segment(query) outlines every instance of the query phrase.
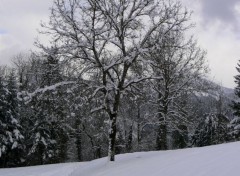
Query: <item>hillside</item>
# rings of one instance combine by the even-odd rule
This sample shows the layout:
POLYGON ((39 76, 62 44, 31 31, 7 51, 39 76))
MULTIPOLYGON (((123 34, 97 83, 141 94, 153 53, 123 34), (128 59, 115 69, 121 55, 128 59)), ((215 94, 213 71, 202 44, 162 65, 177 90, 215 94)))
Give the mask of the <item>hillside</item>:
POLYGON ((90 162, 58 164, 39 166, 20 168, 4 169, 0 169, 0 176, 162 176, 232 176, 236 176, 239 171, 238 169, 240 161, 240 142, 235 142, 233 143, 224 144, 213 146, 170 151, 150 152, 144 152, 119 155, 117 157, 117 161, 113 163, 107 162, 106 158, 95 160, 90 162))

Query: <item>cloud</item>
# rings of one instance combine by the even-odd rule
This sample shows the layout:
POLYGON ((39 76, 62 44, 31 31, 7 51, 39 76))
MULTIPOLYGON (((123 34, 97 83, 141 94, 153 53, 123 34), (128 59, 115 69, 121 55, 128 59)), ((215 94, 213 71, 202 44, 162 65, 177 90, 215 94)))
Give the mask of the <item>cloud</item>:
POLYGON ((219 22, 223 24, 223 25, 232 26, 230 27, 234 30, 238 30, 240 29, 240 25, 238 25, 239 21, 238 16, 239 10, 238 12, 237 8, 239 4, 239 0, 201 0, 201 13, 203 20, 203 25, 208 25, 212 23, 219 22))
POLYGON ((217 31, 220 27, 219 25, 212 25, 207 31, 203 29, 202 28, 202 32, 198 33, 199 43, 202 47, 207 49, 207 57, 211 73, 210 77, 211 77, 218 83, 222 83, 224 86, 232 88, 236 86, 234 82, 234 76, 238 74, 235 68, 237 65, 240 54, 239 45, 239 40, 237 40, 235 36, 236 34, 230 31, 231 30, 226 30, 219 35, 219 33, 215 31, 217 31))
POLYGON ((3 34, 7 33, 7 31, 3 29, 0 29, 0 35, 3 34))
POLYGON ((240 2, 239 0, 199 0, 200 6, 199 10, 199 14, 201 19, 201 24, 199 28, 199 40, 202 46, 206 47, 208 50, 208 56, 207 56, 212 73, 211 75, 215 78, 216 81, 220 82, 224 85, 228 87, 235 87, 234 77, 237 73, 236 69, 237 63, 240 55, 239 44, 240 36, 239 32, 240 28, 239 22, 240 10, 239 8, 240 2))
MULTIPOLYGON (((201 47, 208 50, 208 54, 207 58, 212 72, 211 76, 215 77, 217 81, 228 87, 234 87, 233 76, 237 74, 235 68, 238 59, 240 55, 239 44, 239 40, 236 36, 240 36, 239 32, 240 28, 240 19, 237 18, 240 16, 240 7, 239 0, 181 0, 188 9, 194 11, 192 18, 193 22, 195 22, 197 27, 194 29, 193 33, 198 40, 201 47)), ((52 0, 0 0, 0 64, 9 64, 11 59, 20 52, 28 51, 28 50, 33 49, 34 38, 38 35, 36 28, 40 28, 40 21, 48 21, 50 12, 49 9, 52 5, 52 0)))
POLYGON ((196 24, 196 28, 192 29, 191 34, 193 34, 198 40, 199 45, 204 49, 207 50, 207 58, 209 65, 211 71, 209 75, 210 79, 213 79, 215 82, 220 83, 224 86, 232 88, 236 86, 234 82, 234 76, 237 75, 236 67, 239 59, 240 54, 239 45, 240 36, 239 32, 240 28, 240 0, 195 0, 197 1, 189 0, 181 0, 184 4, 189 10, 193 10, 192 21, 196 24))
POLYGON ((34 39, 38 36, 37 28, 40 28, 40 21, 48 21, 50 13, 49 9, 54 1, 52 0, 0 0, 0 59, 0 65, 5 64, 9 64, 12 57, 20 52, 28 51, 33 48, 34 39))
POLYGON ((0 34, 0 65, 5 65, 10 63, 13 56, 17 54, 22 51, 23 51, 24 47, 22 44, 22 42, 17 40, 10 34, 4 33, 5 34, 0 34))

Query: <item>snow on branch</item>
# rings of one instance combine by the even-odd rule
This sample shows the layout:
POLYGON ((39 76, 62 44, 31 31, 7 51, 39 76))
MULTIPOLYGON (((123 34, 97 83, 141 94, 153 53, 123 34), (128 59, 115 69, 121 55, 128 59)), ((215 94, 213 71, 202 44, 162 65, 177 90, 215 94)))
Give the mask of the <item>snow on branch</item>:
POLYGON ((152 79, 152 76, 147 76, 149 77, 137 78, 132 80, 127 83, 126 84, 124 87, 124 89, 128 87, 133 84, 138 83, 145 80, 150 79, 152 79))
POLYGON ((103 106, 99 106, 101 107, 97 107, 91 110, 91 113, 94 113, 101 110, 105 109, 105 107, 103 106))
MULTIPOLYGON (((50 86, 46 86, 43 88, 39 88, 35 90, 35 91, 31 93, 27 93, 27 98, 24 99, 28 101, 26 102, 28 102, 35 96, 39 93, 45 93, 46 91, 50 91, 54 90, 59 87, 62 86, 71 84, 75 84, 77 82, 73 81, 63 81, 65 82, 60 82, 50 86)), ((18 96, 19 98, 19 95, 18 96)))

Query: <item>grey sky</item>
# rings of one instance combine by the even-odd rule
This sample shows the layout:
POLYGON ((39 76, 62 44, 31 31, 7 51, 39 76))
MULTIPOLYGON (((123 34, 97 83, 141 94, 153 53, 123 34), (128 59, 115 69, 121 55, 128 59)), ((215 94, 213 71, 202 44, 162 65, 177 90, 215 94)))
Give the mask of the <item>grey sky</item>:
POLYGON ((196 27, 193 31, 194 35, 198 40, 201 47, 207 50, 208 54, 207 57, 211 71, 211 75, 212 79, 218 83, 222 84, 224 86, 233 88, 237 85, 235 85, 233 76, 237 74, 237 72, 235 68, 240 57, 240 32, 239 34, 240 26, 240 0, 195 0, 197 1, 189 0, 183 0, 185 4, 189 7, 194 11, 192 20, 196 22, 196 27))
POLYGON ((49 9, 52 3, 52 0, 0 0, 0 64, 8 64, 13 56, 20 52, 25 52, 33 48, 33 43, 38 34, 36 29, 39 28, 40 20, 47 21, 49 14, 49 9))
MULTIPOLYGON (((182 0, 186 5, 186 6, 194 11, 192 19, 196 24, 196 28, 192 31, 197 39, 198 39, 200 46, 208 51, 207 60, 208 58, 211 71, 211 77, 213 77, 215 81, 222 84, 227 87, 235 87, 233 76, 237 74, 235 67, 240 56, 240 32, 240 22, 240 0, 182 0)), ((53 0, 0 0, 0 65, 10 63, 11 58, 19 52, 24 52, 33 48, 33 43, 38 34, 36 29, 40 27, 40 21, 48 21, 49 11, 53 0)))
POLYGON ((238 19, 236 9, 239 2, 239 0, 202 0, 202 14, 205 22, 210 22, 213 20, 219 20, 223 22, 223 23, 227 23, 236 26, 237 24, 238 19))

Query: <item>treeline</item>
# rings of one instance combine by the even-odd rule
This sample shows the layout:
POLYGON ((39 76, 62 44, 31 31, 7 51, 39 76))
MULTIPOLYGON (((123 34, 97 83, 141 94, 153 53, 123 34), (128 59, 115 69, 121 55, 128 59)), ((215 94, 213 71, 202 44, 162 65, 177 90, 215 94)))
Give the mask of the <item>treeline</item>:
MULTIPOLYGON (((106 113, 98 108, 101 104, 98 99, 92 98, 90 92, 84 85, 89 83, 91 79, 85 80, 80 79, 71 72, 67 72, 53 57, 41 58, 33 54, 31 55, 20 55, 15 58, 15 68, 1 67, 0 88, 0 104, 1 110, 0 129, 0 161, 1 167, 11 167, 63 162, 72 161, 84 161, 107 156, 108 152, 108 138, 109 120, 106 113)), ((172 97, 170 94, 167 99, 171 100, 165 113, 163 121, 160 107, 164 106, 159 97, 159 92, 164 90, 163 88, 155 90, 155 80, 150 81, 146 81, 139 86, 138 90, 126 92, 126 96, 124 96, 119 110, 119 120, 117 124, 117 129, 115 149, 116 154, 139 151, 162 150, 183 148, 197 146, 203 146, 222 143, 236 139, 234 132, 234 128, 230 125, 230 119, 233 117, 228 105, 232 101, 224 93, 219 86, 205 80, 202 84, 203 89, 186 92, 186 87, 180 96, 172 97)), ((95 81, 93 77, 91 81, 95 81)))
POLYGON ((114 161, 115 154, 138 151, 163 150, 217 144, 239 138, 236 130, 237 122, 229 122, 233 117, 232 112, 229 107, 231 100, 220 87, 206 80, 208 69, 205 60, 206 52, 201 49, 193 38, 185 35, 186 31, 191 27, 190 21, 190 13, 178 2, 159 0, 122 0, 118 1, 88 0, 83 4, 77 0, 55 0, 52 8, 49 24, 43 24, 43 33, 49 35, 49 42, 46 46, 36 41, 36 45, 41 52, 15 56, 14 67, 10 69, 2 67, 0 77, 0 167, 11 167, 72 161, 83 161, 108 156, 110 161, 114 161))

